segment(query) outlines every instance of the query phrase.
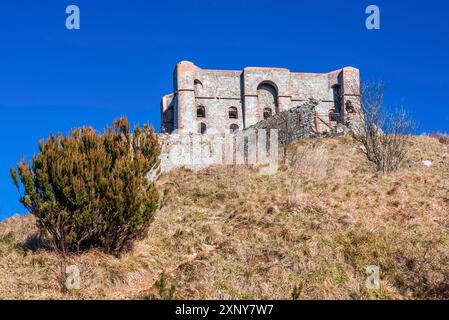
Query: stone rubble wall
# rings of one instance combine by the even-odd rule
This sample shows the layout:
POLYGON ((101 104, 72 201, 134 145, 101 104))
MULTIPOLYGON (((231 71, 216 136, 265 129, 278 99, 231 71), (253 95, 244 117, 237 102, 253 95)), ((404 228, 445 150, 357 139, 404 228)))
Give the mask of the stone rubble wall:
POLYGON ((263 120, 248 128, 248 130, 255 129, 264 129, 268 130, 273 129, 278 129, 279 146, 284 146, 290 143, 298 140, 316 137, 317 133, 315 129, 315 110, 316 104, 306 103, 304 105, 293 108, 289 110, 278 113, 267 119, 263 120))

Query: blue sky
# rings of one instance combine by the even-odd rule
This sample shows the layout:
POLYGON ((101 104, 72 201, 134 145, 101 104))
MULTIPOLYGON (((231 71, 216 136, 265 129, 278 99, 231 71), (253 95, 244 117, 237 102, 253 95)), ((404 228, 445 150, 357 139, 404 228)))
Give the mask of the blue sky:
POLYGON ((411 1, 265 1, 223 0, 193 1, 130 1, 78 0, 31 1, 13 0, 0 3, 0 121, 3 135, 0 162, 0 219, 25 211, 18 201, 18 196, 9 176, 9 169, 23 157, 30 158, 36 150, 38 140, 53 132, 68 132, 71 128, 89 124, 100 130, 118 116, 125 115, 134 123, 150 122, 159 129, 159 97, 172 91, 172 70, 179 60, 189 60, 203 68, 240 69, 246 66, 262 66, 285 67, 293 71, 308 72, 326 72, 350 65, 360 68, 362 79, 381 79, 389 83, 387 102, 406 106, 420 125, 420 132, 449 131, 449 113, 447 97, 449 90, 449 18, 449 3, 443 0, 411 1), (381 12, 381 30, 370 31, 365 28, 365 8, 370 4, 379 5, 381 12), (65 27, 65 7, 71 4, 79 5, 81 13, 81 29, 69 31, 65 27))

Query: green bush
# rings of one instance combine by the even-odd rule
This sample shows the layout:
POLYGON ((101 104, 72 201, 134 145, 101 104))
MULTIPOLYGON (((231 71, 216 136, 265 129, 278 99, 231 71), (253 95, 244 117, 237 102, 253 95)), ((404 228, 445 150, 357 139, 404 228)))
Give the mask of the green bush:
POLYGON ((126 118, 120 118, 114 121, 112 128, 108 128, 101 134, 97 133, 90 126, 72 130, 71 135, 64 136, 51 134, 48 139, 39 141, 39 152, 29 164, 23 159, 17 166, 18 172, 11 167, 11 176, 21 195, 20 202, 37 218, 39 229, 50 235, 56 248, 62 253, 85 250, 94 247, 100 248, 109 253, 117 255, 132 248, 133 241, 145 235, 157 206, 159 196, 153 181, 146 177, 148 172, 159 163, 160 148, 154 130, 147 125, 142 128, 136 126, 132 134, 126 118))

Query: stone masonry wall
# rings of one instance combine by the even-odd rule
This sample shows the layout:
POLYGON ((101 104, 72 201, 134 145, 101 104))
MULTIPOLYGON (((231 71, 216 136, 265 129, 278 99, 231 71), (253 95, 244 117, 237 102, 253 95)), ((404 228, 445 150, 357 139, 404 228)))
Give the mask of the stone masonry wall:
POLYGON ((330 112, 335 109, 343 123, 348 116, 346 106, 347 102, 356 108, 359 104, 360 96, 358 69, 347 67, 327 73, 308 73, 292 72, 284 68, 270 68, 248 67, 240 71, 203 69, 187 61, 182 61, 176 65, 174 73, 174 92, 163 97, 161 103, 162 125, 163 132, 170 133, 175 131, 179 133, 197 133, 202 123, 208 133, 229 133, 231 125, 237 125, 240 130, 247 128, 264 119, 264 110, 268 107, 260 95, 264 91, 258 90, 263 86, 272 88, 275 105, 273 113, 285 111, 299 106, 311 99, 319 101, 315 109, 319 119, 317 130, 321 132, 329 131, 329 127, 326 123, 330 112), (203 118, 197 117, 196 111, 198 106, 204 106, 207 115, 203 118), (238 115, 236 119, 229 117, 229 110, 232 106, 238 109, 238 115))
MULTIPOLYGON (((253 164, 267 164, 266 159, 259 156, 266 150, 271 155, 278 155, 279 151, 271 148, 272 146, 281 147, 298 140, 317 137, 321 134, 316 129, 316 112, 317 102, 309 101, 297 107, 278 113, 267 119, 234 134, 217 133, 213 134, 199 134, 195 133, 181 134, 162 134, 158 136, 161 143, 161 170, 165 172, 177 167, 186 167, 192 169, 199 169, 214 165, 253 164), (251 145, 258 150, 252 163, 251 161, 251 145)), ((338 135, 347 129, 343 126, 336 126, 335 130, 326 133, 330 135, 338 135)))
POLYGON ((239 71, 202 69, 187 61, 182 61, 176 65, 174 73, 174 92, 163 97, 161 104, 162 132, 166 133, 159 136, 162 148, 161 159, 161 171, 167 171, 175 167, 202 168, 212 165, 229 164, 262 163, 266 160, 264 154, 276 155, 278 146, 284 146, 294 141, 314 137, 321 134, 341 134, 356 122, 354 110, 360 107, 360 82, 358 69, 347 67, 328 73, 304 73, 292 72, 283 68, 261 68, 249 67, 239 71), (202 116, 198 115, 197 108, 202 108, 205 112, 202 116), (231 117, 229 111, 235 108, 238 113, 231 117), (250 147, 255 144, 258 151, 254 153, 250 147), (276 146, 273 150, 270 146, 276 146), (265 137, 266 132, 270 133, 265 137))

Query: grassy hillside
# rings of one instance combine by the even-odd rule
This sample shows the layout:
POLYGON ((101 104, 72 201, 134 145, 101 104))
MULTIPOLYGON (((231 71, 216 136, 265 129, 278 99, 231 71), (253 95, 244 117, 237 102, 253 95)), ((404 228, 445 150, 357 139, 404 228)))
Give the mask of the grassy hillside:
POLYGON ((364 159, 359 147, 348 137, 299 142, 290 147, 289 155, 293 162, 290 166, 284 166, 275 176, 260 176, 256 169, 227 167, 206 169, 201 171, 178 170, 162 177, 159 183, 163 199, 162 208, 157 212, 146 239, 137 243, 133 252, 117 259, 94 250, 71 258, 71 263, 78 265, 81 271, 81 289, 63 294, 59 289, 57 279, 59 267, 57 258, 37 235, 32 216, 13 218, 0 224, 0 298, 54 299, 131 298, 167 298, 169 289, 173 286, 175 299, 292 299, 384 299, 449 298, 449 146, 435 138, 417 137, 412 140, 412 150, 404 169, 387 176, 376 173, 364 159), (377 264, 381 270, 381 290, 375 291, 365 289, 365 267, 377 264), (423 165, 422 160, 432 160, 430 169, 423 165), (164 271, 166 281, 158 281, 164 271))

